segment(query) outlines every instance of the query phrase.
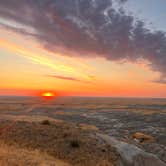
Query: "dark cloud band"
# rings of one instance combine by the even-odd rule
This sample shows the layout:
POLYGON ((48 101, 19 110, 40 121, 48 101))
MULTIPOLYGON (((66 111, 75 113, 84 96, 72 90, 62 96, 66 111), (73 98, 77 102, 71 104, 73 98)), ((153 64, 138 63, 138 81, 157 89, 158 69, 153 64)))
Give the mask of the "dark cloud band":
MULTIPOLYGON (((164 32, 160 31, 155 31, 145 28, 143 21, 137 20, 132 16, 128 15, 123 11, 122 7, 118 10, 113 8, 113 0, 34 0, 0 0, 0 16, 5 19, 12 20, 25 26, 31 27, 35 30, 33 34, 22 30, 16 30, 26 34, 24 35, 30 34, 38 39, 38 40, 47 50, 55 52, 60 51, 67 52, 67 55, 88 56, 102 56, 109 60, 117 61, 122 60, 132 61, 136 62, 143 59, 148 61, 152 70, 157 71, 161 73, 160 81, 165 80, 166 76, 166 36, 164 32)), ((123 5, 126 0, 119 0, 119 5, 123 5)))

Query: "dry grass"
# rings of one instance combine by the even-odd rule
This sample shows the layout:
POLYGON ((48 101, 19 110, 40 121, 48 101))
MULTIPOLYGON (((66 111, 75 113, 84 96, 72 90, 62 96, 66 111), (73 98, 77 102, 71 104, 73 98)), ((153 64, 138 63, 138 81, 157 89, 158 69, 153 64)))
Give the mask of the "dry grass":
MULTIPOLYGON (((73 166, 111 166, 115 164, 119 157, 115 151, 115 150, 97 138, 92 131, 82 130, 78 125, 77 128, 74 124, 64 123, 55 123, 51 122, 50 125, 42 125, 40 121, 40 123, 20 122, 15 122, 11 129, 5 132, 0 135, 0 139, 6 142, 6 144, 14 146, 23 149, 29 149, 33 152, 36 148, 43 153, 43 152, 71 164, 73 166)), ((1 125, 0 123, 0 128, 2 128, 1 125)))
POLYGON ((5 120, 16 121, 20 121, 35 122, 40 122, 46 120, 46 119, 53 122, 60 123, 64 121, 62 120, 56 119, 45 116, 37 115, 11 115, 1 114, 0 116, 0 120, 5 120))
POLYGON ((41 153, 40 151, 36 150, 30 150, 19 148, 17 148, 13 146, 9 146, 2 142, 0 144, 0 166, 68 166, 70 165, 63 162, 52 157, 45 153, 41 153))
POLYGON ((81 123, 80 125, 79 123, 79 127, 83 130, 88 130, 91 131, 89 130, 95 131, 99 131, 99 130, 96 126, 92 125, 85 124, 81 123))

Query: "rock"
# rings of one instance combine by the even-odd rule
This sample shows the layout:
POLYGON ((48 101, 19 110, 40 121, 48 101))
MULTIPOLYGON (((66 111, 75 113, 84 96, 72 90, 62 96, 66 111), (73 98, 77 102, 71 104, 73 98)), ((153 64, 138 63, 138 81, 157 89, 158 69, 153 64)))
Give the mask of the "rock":
POLYGON ((104 140, 106 143, 115 148, 115 149, 119 154, 121 158, 121 162, 120 160, 117 164, 119 166, 166 166, 166 164, 154 155, 150 153, 148 153, 135 146, 136 145, 129 144, 125 142, 119 141, 112 137, 102 134, 97 133, 96 135, 100 138, 104 140))
POLYGON ((138 142, 143 143, 151 143, 155 142, 155 138, 151 136, 140 132, 137 132, 133 134, 132 137, 134 140, 138 140, 138 142))

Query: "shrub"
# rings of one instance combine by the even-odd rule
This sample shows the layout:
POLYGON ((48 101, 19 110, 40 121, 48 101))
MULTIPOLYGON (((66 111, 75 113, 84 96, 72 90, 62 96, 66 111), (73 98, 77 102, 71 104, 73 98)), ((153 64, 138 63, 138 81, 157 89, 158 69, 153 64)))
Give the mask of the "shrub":
POLYGON ((70 142, 70 146, 73 148, 79 148, 80 146, 80 144, 78 140, 71 140, 70 142))
POLYGON ((40 123, 43 125, 50 125, 51 124, 49 120, 44 120, 40 123))

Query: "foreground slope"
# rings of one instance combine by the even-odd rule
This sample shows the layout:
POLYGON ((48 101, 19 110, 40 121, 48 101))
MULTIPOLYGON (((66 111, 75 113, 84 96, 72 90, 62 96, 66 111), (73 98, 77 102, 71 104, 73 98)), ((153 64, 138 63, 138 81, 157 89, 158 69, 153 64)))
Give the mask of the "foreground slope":
POLYGON ((1 121, 0 126, 0 138, 1 144, 12 150, 0 152, 0 159, 1 163, 5 162, 12 166, 13 158, 17 160, 19 164, 23 166, 28 164, 25 162, 29 162, 28 166, 29 165, 34 165, 35 162, 37 166, 38 165, 45 165, 52 166, 58 164, 58 166, 66 166, 65 163, 68 163, 73 166, 139 166, 149 166, 149 164, 152 166, 165 166, 165 163, 160 160, 155 156, 151 154, 147 153, 136 147, 132 145, 122 142, 103 134, 98 131, 78 124, 62 122, 58 122, 45 120, 40 122, 14 121, 1 121), (34 155, 36 151, 38 154, 34 155), (18 156, 16 154, 22 154, 18 156))

